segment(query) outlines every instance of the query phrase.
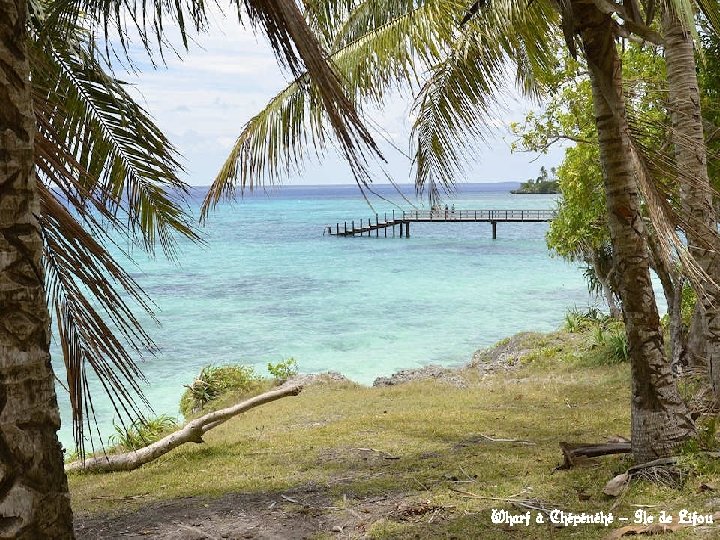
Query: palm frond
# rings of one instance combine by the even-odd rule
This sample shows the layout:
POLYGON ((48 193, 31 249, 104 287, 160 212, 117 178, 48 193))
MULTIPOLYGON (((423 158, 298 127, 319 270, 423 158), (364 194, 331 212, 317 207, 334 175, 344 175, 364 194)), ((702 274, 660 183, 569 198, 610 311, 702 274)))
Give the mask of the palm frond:
POLYGON ((330 50, 334 32, 339 22, 345 20, 356 4, 356 0, 303 0, 302 3, 304 17, 313 33, 317 36, 321 44, 325 50, 330 50))
MULTIPOLYGON (((342 151, 359 185, 366 185, 368 181, 366 165, 367 154, 382 159, 380 151, 352 103, 344 93, 342 84, 316 37, 307 24, 299 7, 294 0, 232 0, 241 21, 247 20, 266 35, 278 59, 297 77, 305 70, 315 85, 329 122, 342 151)), ((151 55, 155 44, 161 52, 167 44, 165 26, 168 22, 178 29, 187 47, 187 29, 203 30, 207 23, 207 6, 204 0, 192 0, 150 3, 146 0, 129 0, 119 3, 113 0, 56 0, 58 4, 51 17, 53 21, 73 20, 82 12, 104 29, 107 43, 111 30, 118 35, 126 54, 128 50, 127 39, 130 28, 139 35, 146 50, 151 55)))
POLYGON ((518 68, 517 80, 522 91, 537 96, 539 89, 534 74, 554 66, 556 60, 549 44, 552 25, 556 23, 556 15, 544 4, 535 4, 528 9, 523 3, 507 2, 494 2, 491 9, 484 9, 471 19, 449 55, 436 66, 421 91, 416 103, 417 116, 413 128, 415 182, 418 193, 426 192, 432 205, 436 203, 441 194, 452 191, 456 176, 462 172, 464 164, 471 156, 470 145, 482 141, 493 126, 493 113, 504 93, 508 65, 514 63, 518 68))
POLYGON ((93 238, 48 188, 40 184, 41 210, 40 221, 44 243, 44 255, 48 300, 55 313, 73 413, 73 426, 76 443, 81 454, 84 454, 85 428, 89 420, 87 414, 92 404, 92 394, 87 382, 87 365, 96 373, 120 419, 143 417, 138 402, 150 407, 139 384, 146 380, 133 358, 133 354, 142 356, 155 350, 155 344, 122 295, 112 284, 117 283, 125 294, 150 312, 150 301, 143 291, 109 254, 101 244, 93 238))
MULTIPOLYGON (((666 6, 668 9, 672 10, 685 29, 689 30, 693 34, 696 39, 697 37, 697 32, 695 26, 695 20, 696 6, 694 0, 665 0, 666 6)), ((705 3, 712 12, 712 6, 709 4, 715 4, 718 2, 710 0, 698 0, 698 5, 705 3)))
POLYGON ((152 253, 157 242, 168 256, 174 254, 177 234, 196 242, 199 238, 182 206, 187 187, 180 179, 177 152, 143 109, 132 100, 122 82, 105 73, 97 50, 90 45, 89 34, 80 24, 71 25, 68 18, 62 32, 52 32, 41 26, 43 21, 35 21, 30 42, 34 110, 36 115, 35 158, 43 209, 39 217, 43 236, 48 298, 66 368, 65 376, 73 412, 73 428, 77 449, 84 455, 86 438, 94 411, 88 371, 94 371, 122 423, 142 417, 140 404, 149 406, 140 386, 145 379, 134 360, 155 352, 156 346, 133 309, 142 310, 156 323, 151 300, 108 252, 106 246, 129 240, 152 253))
MULTIPOLYGON (((89 196, 116 217, 122 215, 127 219, 123 225, 131 237, 139 238, 146 250, 152 252, 158 242, 167 255, 174 256, 176 233, 198 242, 199 237, 182 207, 187 188, 177 175, 182 171, 176 150, 143 109, 128 94, 122 82, 106 74, 96 55, 97 51, 79 43, 59 43, 48 34, 35 42, 32 51, 34 97, 38 122, 47 138, 66 149, 73 158, 74 168, 63 167, 64 175, 55 179, 64 182, 67 191, 74 190, 89 196)), ((87 201, 86 196, 78 196, 77 201, 87 201)))
MULTIPOLYGON (((235 197, 237 190, 252 189, 257 185, 273 184, 292 172, 301 173, 304 161, 312 152, 319 156, 325 151, 329 139, 328 120, 314 84, 305 73, 291 83, 271 100, 266 107, 246 124, 211 187, 203 204, 202 217, 222 199, 235 197)), ((414 6, 406 3, 406 10, 391 18, 364 18, 369 25, 364 33, 359 33, 354 41, 336 39, 331 59, 342 79, 347 93, 359 104, 368 99, 378 102, 392 85, 409 87, 429 63, 436 61, 449 46, 453 18, 462 11, 462 4, 454 0, 429 0, 414 6)), ((378 0, 369 0, 359 6, 360 11, 368 9, 365 4, 379 4, 378 0)), ((340 33, 346 27, 342 23, 340 33)))
POLYGON ((343 20, 339 21, 336 27, 332 29, 332 51, 337 51, 354 42, 366 36, 370 33, 413 11, 426 3, 413 0, 366 0, 356 3, 352 9, 343 20))
POLYGON ((716 34, 720 34, 720 2, 717 0, 696 0, 697 5, 710 26, 716 34))
POLYGON ((322 104, 336 139, 340 144, 340 148, 354 175, 357 182, 361 187, 368 182, 365 151, 382 158, 378 147, 362 121, 357 110, 344 91, 341 79, 329 62, 317 39, 308 26, 299 8, 293 0, 244 0, 243 5, 250 20, 265 32, 276 55, 291 71, 297 77, 301 76, 305 70, 312 81, 322 104))

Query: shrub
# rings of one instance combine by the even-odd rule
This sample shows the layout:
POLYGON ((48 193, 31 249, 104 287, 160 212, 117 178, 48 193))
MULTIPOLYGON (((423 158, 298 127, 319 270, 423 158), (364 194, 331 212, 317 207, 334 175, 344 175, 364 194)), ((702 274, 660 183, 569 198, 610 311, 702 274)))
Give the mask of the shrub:
POLYGON ((268 363, 267 368, 268 372, 276 379, 280 382, 283 382, 298 374, 298 368, 297 361, 291 357, 283 361, 274 364, 272 363, 268 363))
POLYGON ((203 367, 199 375, 191 385, 186 385, 186 390, 183 394, 180 401, 180 412, 187 417, 202 410, 208 403, 231 391, 249 391, 256 387, 260 379, 251 366, 237 365, 226 365, 218 366, 208 365, 203 367))
POLYGON ((568 332, 575 333, 580 332, 583 328, 583 322, 581 317, 579 313, 575 310, 571 310, 566 313, 565 318, 565 328, 568 332))
POLYGON ((610 355, 613 361, 610 363, 620 363, 629 361, 629 354, 627 336, 624 329, 618 329, 610 332, 607 342, 610 350, 610 355))
POLYGON ((140 449, 158 440, 168 433, 177 428, 177 423, 175 419, 167 415, 162 415, 157 417, 137 420, 133 422, 126 428, 113 423, 116 434, 109 437, 108 441, 110 445, 121 451, 128 451, 140 449))
POLYGON ((697 432, 697 438, 701 448, 708 451, 716 451, 719 445, 718 436, 718 416, 713 415, 702 418, 700 421, 696 422, 697 432))
POLYGON ((586 311, 581 311, 577 308, 568 311, 565 316, 565 326, 566 330, 572 333, 580 332, 588 328, 595 326, 603 327, 614 320, 606 314, 594 307, 588 307, 586 311))
POLYGON ((629 352, 627 338, 623 324, 619 322, 611 322, 607 326, 599 325, 594 328, 593 335, 593 343, 592 348, 596 351, 593 355, 594 359, 593 363, 599 365, 613 365, 629 361, 629 352))

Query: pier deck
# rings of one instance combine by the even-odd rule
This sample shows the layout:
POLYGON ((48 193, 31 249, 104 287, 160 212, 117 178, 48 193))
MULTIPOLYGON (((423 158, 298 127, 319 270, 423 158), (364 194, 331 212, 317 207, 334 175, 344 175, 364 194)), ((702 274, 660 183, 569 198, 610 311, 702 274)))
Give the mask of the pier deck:
POLYGON ((439 210, 426 210, 404 211, 400 213, 393 212, 389 216, 386 212, 382 217, 376 213, 374 219, 361 220, 357 226, 355 221, 336 223, 335 227, 327 225, 322 233, 334 236, 371 236, 373 231, 378 238, 382 229, 384 237, 387 237, 387 231, 389 227, 395 236, 395 227, 399 226, 400 237, 410 237, 410 223, 414 222, 418 223, 423 222, 441 223, 450 222, 454 223, 483 222, 492 224, 493 239, 497 239, 497 223, 504 222, 550 222, 555 216, 555 212, 550 210, 452 210, 439 209, 439 210))

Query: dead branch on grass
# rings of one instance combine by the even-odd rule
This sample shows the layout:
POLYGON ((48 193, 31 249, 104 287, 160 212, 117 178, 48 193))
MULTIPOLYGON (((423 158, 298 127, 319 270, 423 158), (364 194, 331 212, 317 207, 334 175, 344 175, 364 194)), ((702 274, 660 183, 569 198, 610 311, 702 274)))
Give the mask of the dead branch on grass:
POLYGON ((564 470, 569 469, 576 465, 579 461, 589 458, 612 454, 627 453, 631 453, 631 445, 630 441, 624 441, 620 442, 612 442, 596 444, 597 443, 574 443, 560 442, 559 444, 564 456, 564 463, 557 467, 557 470, 564 470))
POLYGON ((258 406, 272 402, 285 397, 298 395, 302 389, 302 385, 291 385, 279 387, 232 406, 209 413, 189 422, 179 430, 141 449, 121 454, 105 455, 70 463, 65 466, 65 471, 109 472, 133 470, 152 461, 178 447, 188 442, 203 443, 203 435, 231 418, 258 406))

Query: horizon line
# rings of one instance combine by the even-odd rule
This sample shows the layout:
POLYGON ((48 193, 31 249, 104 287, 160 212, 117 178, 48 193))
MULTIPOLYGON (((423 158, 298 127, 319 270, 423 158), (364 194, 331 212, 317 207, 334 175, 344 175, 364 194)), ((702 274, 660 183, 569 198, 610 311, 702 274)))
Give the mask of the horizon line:
MULTIPOLYGON (((267 186, 258 186, 251 188, 245 188, 249 191, 265 191, 275 189, 313 187, 358 187, 356 183, 324 184, 275 184, 267 186)), ((505 180, 507 181, 483 182, 458 182, 455 186, 482 185, 518 184, 524 183, 518 180, 505 180)), ((415 184, 411 182, 405 183, 397 182, 393 183, 371 183, 370 186, 389 186, 387 187, 402 186, 415 187, 415 184)), ((212 185, 196 185, 188 184, 189 187, 196 188, 208 188, 212 185)))

